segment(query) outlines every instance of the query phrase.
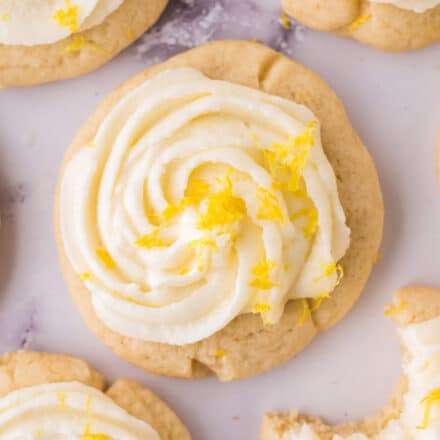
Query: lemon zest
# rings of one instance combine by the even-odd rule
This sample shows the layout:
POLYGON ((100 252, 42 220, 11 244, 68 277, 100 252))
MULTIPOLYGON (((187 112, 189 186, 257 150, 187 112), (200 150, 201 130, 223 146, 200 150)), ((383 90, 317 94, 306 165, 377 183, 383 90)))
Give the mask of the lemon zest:
POLYGON ((134 37, 134 34, 132 29, 130 28, 128 29, 127 30, 127 37, 131 39, 135 38, 134 37))
POLYGON ((324 300, 328 298, 330 298, 330 292, 326 291, 320 293, 313 298, 314 303, 315 302, 311 309, 311 312, 317 311, 321 306, 324 300))
POLYGON ((86 145, 87 147, 91 148, 95 148, 96 146, 92 140, 91 140, 87 142, 86 145))
POLYGON ((189 183, 184 196, 179 203, 175 204, 170 203, 165 209, 162 213, 162 217, 167 223, 171 220, 177 215, 184 211, 188 206, 194 206, 198 204, 207 197, 212 186, 207 182, 201 179, 192 179, 189 183))
POLYGON ((263 220, 267 220, 278 221, 281 223, 285 222, 284 216, 280 206, 279 205, 277 197, 267 190, 261 187, 258 187, 257 192, 257 198, 260 202, 260 206, 257 212, 257 218, 263 220))
POLYGON ((197 267, 200 272, 204 271, 203 262, 203 256, 205 248, 211 248, 213 252, 218 252, 219 250, 216 242, 208 237, 204 237, 193 241, 189 244, 190 247, 195 249, 196 255, 196 260, 198 265, 197 267))
POLYGON ((78 277, 83 281, 85 281, 91 278, 91 274, 87 272, 82 273, 78 274, 78 277))
POLYGON ((171 244, 159 238, 160 229, 158 228, 152 232, 143 236, 135 242, 136 245, 140 247, 144 247, 149 249, 157 247, 167 247, 171 244))
POLYGON ((305 322, 309 317, 311 315, 311 311, 309 307, 308 303, 306 299, 303 299, 301 300, 303 308, 302 313, 298 321, 297 326, 299 327, 303 326, 305 322))
POLYGON ((425 429, 429 426, 432 404, 436 403, 439 404, 440 402, 440 388, 436 388, 438 389, 435 389, 423 399, 420 403, 426 405, 425 408, 423 421, 421 425, 417 426, 417 429, 425 429))
POLYGON ((330 276, 334 274, 335 272, 337 275, 337 281, 335 287, 339 284, 342 279, 344 275, 344 270, 341 264, 338 264, 334 262, 330 262, 328 263, 324 263, 323 266, 323 274, 319 276, 314 279, 314 282, 318 282, 325 278, 330 276))
POLYGON ((180 275, 187 275, 185 274, 189 273, 190 269, 186 268, 181 269, 178 273, 180 275))
POLYGON ((43 435, 43 431, 42 429, 38 429, 35 433, 36 438, 41 438, 43 435))
POLYGON ((306 225, 302 227, 303 234, 306 239, 311 239, 316 233, 318 229, 318 213, 317 209, 313 207, 314 208, 305 208, 298 211, 290 216, 290 219, 292 222, 301 217, 305 216, 307 219, 306 225))
POLYGON ((109 438, 106 434, 100 433, 91 433, 91 423, 90 421, 86 423, 85 431, 81 437, 81 440, 110 440, 110 436, 109 438))
POLYGON ((252 313, 256 314, 260 313, 264 326, 271 325, 271 321, 267 318, 267 314, 272 310, 272 306, 269 304, 264 302, 255 303, 252 309, 252 313))
POLYGON ((61 392, 58 393, 59 406, 61 410, 65 410, 65 407, 66 397, 65 393, 61 392))
POLYGON ((306 167, 310 152, 310 148, 315 144, 316 126, 319 122, 315 121, 310 121, 307 125, 303 133, 295 137, 290 135, 285 143, 273 143, 271 148, 264 150, 270 173, 275 180, 285 185, 288 191, 295 193, 300 190, 300 184, 302 176, 306 167))
POLYGON ((96 252, 97 257, 99 258, 108 269, 112 269, 116 267, 116 263, 115 262, 107 250, 103 249, 97 249, 96 252))
POLYGON ((216 358, 220 358, 226 356, 226 351, 222 349, 217 349, 214 354, 214 355, 216 358))
POLYGON ((250 286, 254 287, 261 290, 270 290, 277 285, 270 280, 270 273, 276 266, 276 262, 271 260, 267 260, 265 259, 257 264, 252 270, 252 274, 254 275, 254 279, 250 282, 250 286))
POLYGON ((280 18, 280 22, 285 29, 290 29, 290 22, 288 17, 285 11, 282 11, 280 18))
POLYGON ((5 22, 9 20, 9 14, 5 13, 1 15, 1 21, 5 22))
POLYGON ((385 317, 389 317, 394 316, 399 314, 405 309, 406 305, 405 301, 402 300, 401 299, 397 305, 393 304, 388 305, 385 307, 384 314, 385 317))
POLYGON ((84 36, 80 35, 74 38, 71 43, 66 46, 61 52, 62 55, 78 52, 82 50, 85 50, 99 54, 105 54, 106 52, 104 49, 93 43, 89 42, 85 40, 84 36))
POLYGON ((358 30, 363 24, 370 20, 371 16, 371 14, 367 14, 359 17, 348 26, 347 29, 351 32, 358 30))
POLYGON ((220 227, 220 228, 230 226, 240 221, 246 213, 246 207, 243 200, 233 195, 232 186, 232 182, 229 173, 222 179, 217 179, 220 185, 220 189, 217 192, 210 194, 206 200, 205 210, 200 215, 196 226, 200 229, 211 230, 220 227))
POLYGON ((78 23, 78 6, 72 6, 70 0, 66 0, 66 9, 58 9, 55 13, 52 18, 56 22, 58 26, 67 28, 73 33, 78 32, 79 28, 78 23))

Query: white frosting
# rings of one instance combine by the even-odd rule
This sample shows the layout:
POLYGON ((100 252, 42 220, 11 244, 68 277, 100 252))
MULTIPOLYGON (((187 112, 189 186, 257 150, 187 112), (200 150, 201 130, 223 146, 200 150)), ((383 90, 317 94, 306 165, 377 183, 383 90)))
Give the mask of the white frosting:
POLYGON ((422 13, 430 9, 440 5, 440 0, 370 0, 371 2, 376 3, 384 3, 391 4, 399 8, 413 11, 417 13, 422 13))
MULTIPOLYGON (((408 390, 404 398, 404 404, 400 418, 389 422, 385 429, 371 439, 376 440, 440 440, 440 317, 436 318, 419 324, 414 324, 400 330, 401 339, 408 354, 408 360, 404 365, 404 371, 408 379, 408 390), (433 399, 430 407, 427 412, 428 398, 434 391, 437 395, 437 399, 433 399)), ((320 436, 316 434, 310 426, 306 424, 293 432, 287 432, 281 440, 320 440, 320 436)), ((360 432, 347 437, 342 437, 338 435, 333 436, 333 440, 367 440, 371 438, 360 432)))
POLYGON ((131 416, 100 391, 80 383, 74 382, 68 382, 35 386, 14 391, 0 399, 0 439, 6 440, 160 440, 158 433, 148 424, 131 416))
POLYGON ((67 37, 72 34, 86 30, 103 22, 106 17, 118 8, 124 0, 0 0, 0 44, 11 45, 24 45, 29 46, 54 43, 67 37), (56 19, 57 14, 61 15, 70 12, 69 17, 73 19, 73 24, 69 21, 64 22, 56 19))
MULTIPOLYGON (((210 80, 194 69, 181 68, 164 72, 142 84, 121 100, 100 125, 92 147, 85 147, 70 160, 62 179, 60 217, 64 247, 74 269, 84 280, 97 316, 115 332, 140 339, 173 344, 186 344, 201 340, 221 329, 240 313, 261 312, 266 323, 278 322, 287 300, 295 298, 313 298, 333 290, 339 279, 336 263, 345 253, 349 243, 349 232, 338 196, 335 176, 321 146, 319 125, 310 110, 293 102, 231 83, 210 80), (297 143, 303 139, 307 153, 301 180, 301 191, 274 189, 280 169, 270 173, 265 150, 278 151, 289 137, 297 143), (162 240, 162 246, 146 247, 135 243, 142 237, 152 233, 162 240), (197 202, 187 196, 199 182, 210 187, 197 202), (159 219, 171 206, 185 206, 167 221, 159 219), (104 249, 112 258, 106 262, 97 256, 97 249, 104 249), (207 224, 201 221, 206 213, 212 213, 207 224), (267 215, 268 201, 273 210, 272 215, 267 215), (227 225, 214 224, 231 218, 227 225), (255 271, 267 262, 266 270, 255 271), (319 222, 314 226, 312 213, 319 222)), ((289 146, 288 163, 302 151, 300 146, 289 146)))

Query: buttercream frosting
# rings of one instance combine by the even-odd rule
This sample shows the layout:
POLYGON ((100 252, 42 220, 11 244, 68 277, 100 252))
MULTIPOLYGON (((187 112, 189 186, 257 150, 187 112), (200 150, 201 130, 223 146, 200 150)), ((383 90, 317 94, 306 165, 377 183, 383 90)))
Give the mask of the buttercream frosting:
POLYGON ((0 399, 0 439, 6 440, 160 440, 158 433, 149 425, 143 421, 133 417, 117 405, 101 391, 77 382, 68 382, 40 385, 21 389, 12 392, 0 399))
POLYGON ((71 35, 91 28, 103 22, 105 18, 118 8, 124 0, 0 0, 0 44, 11 45, 22 45, 29 46, 55 43, 71 35))
POLYGON ((350 233, 338 195, 335 175, 321 145, 319 122, 310 110, 294 102, 235 84, 211 80, 198 71, 190 68, 180 68, 163 72, 144 82, 121 100, 100 125, 95 137, 69 160, 61 184, 60 211, 61 234, 68 259, 90 293, 93 307, 99 319, 117 333, 145 340, 181 345, 201 340, 221 329, 241 313, 259 313, 267 325, 278 322, 289 299, 314 298, 316 306, 332 292, 342 277, 342 268, 338 263, 348 249, 350 233))

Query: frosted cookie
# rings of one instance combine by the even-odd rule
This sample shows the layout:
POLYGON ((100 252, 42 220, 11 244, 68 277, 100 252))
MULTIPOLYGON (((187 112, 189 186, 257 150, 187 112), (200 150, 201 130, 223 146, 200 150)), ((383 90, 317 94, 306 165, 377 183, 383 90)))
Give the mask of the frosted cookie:
POLYGON ((300 0, 282 0, 283 7, 287 13, 305 25, 317 30, 334 32, 342 36, 352 38, 385 51, 395 52, 404 51, 420 48, 440 39, 440 0, 300 0))
POLYGON ((0 0, 0 87, 31 85, 78 76, 97 68, 111 59, 145 32, 157 20, 167 4, 167 0, 10 0, 0 0))
POLYGON ((294 412, 287 414, 269 414, 265 416, 262 427, 261 440, 423 440, 440 438, 440 290, 416 287, 407 287, 396 292, 394 304, 386 310, 386 315, 392 315, 398 326, 398 333, 404 353, 403 362, 404 377, 390 403, 376 416, 357 423, 352 423, 333 427, 326 425, 321 419, 301 416, 294 412))
POLYGON ((342 104, 325 83, 307 69, 261 45, 245 42, 215 42, 185 53, 139 74, 111 93, 77 135, 64 160, 57 190, 55 221, 62 268, 75 301, 90 328, 121 357, 153 373, 190 378, 214 373, 223 381, 255 375, 279 365, 303 349, 319 331, 331 327, 345 315, 360 294, 373 264, 382 235, 383 211, 380 187, 373 162, 349 123, 342 104))
POLYGON ((0 436, 2 440, 30 439, 28 440, 64 438, 87 440, 190 440, 190 435, 185 427, 172 410, 151 391, 131 380, 118 380, 108 388, 105 383, 105 379, 82 360, 65 355, 29 352, 18 352, 3 355, 0 359, 0 436))

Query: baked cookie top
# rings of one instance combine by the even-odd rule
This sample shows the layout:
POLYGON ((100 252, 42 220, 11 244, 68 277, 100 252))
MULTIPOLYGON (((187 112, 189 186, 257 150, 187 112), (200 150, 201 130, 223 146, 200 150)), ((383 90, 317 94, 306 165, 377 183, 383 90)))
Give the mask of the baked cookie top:
MULTIPOLYGON (((231 349, 240 357, 252 350, 261 350, 258 356, 267 356, 267 343, 260 338, 255 347, 248 346, 249 320, 273 338, 290 331, 292 340, 282 356, 282 360, 304 346, 314 336, 313 326, 326 328, 342 316, 357 296, 375 258, 370 253, 370 243, 362 243, 359 258, 371 258, 357 274, 349 258, 347 267, 339 260, 358 247, 359 224, 346 225, 346 213, 351 213, 352 205, 344 206, 331 155, 327 156, 321 140, 322 120, 306 103, 292 96, 247 80, 234 62, 246 56, 259 69, 272 56, 307 83, 310 74, 287 59, 260 45, 241 42, 219 42, 188 52, 129 81, 123 92, 116 90, 86 126, 67 154, 61 174, 56 209, 57 237, 68 282, 85 315, 92 317, 98 336, 106 338, 107 332, 137 341, 138 351, 167 349, 192 358, 195 352, 207 364, 201 346, 206 343, 211 351, 209 365, 222 365, 230 354, 230 337, 241 342, 231 349), (353 290, 340 311, 335 309, 335 293, 348 282, 353 290), (296 301, 289 320, 285 323, 286 302, 296 301), (218 65, 227 52, 234 58, 223 63, 224 72, 218 73, 218 65), (310 321, 313 312, 316 324, 310 321), (348 269, 348 279, 342 275, 348 269)), ((375 225, 371 243, 376 252, 381 233, 382 205, 376 177, 368 157, 356 138, 354 157, 366 166, 360 177, 368 193, 362 204, 374 199, 377 209, 370 221, 375 225)), ((297 92, 320 94, 322 84, 317 81, 297 92)), ((241 374, 254 374, 264 369, 257 363, 241 374)), ((282 82, 293 85, 285 70, 282 82)), ((129 359, 145 358, 133 350, 129 359)), ((277 355, 267 365, 280 363, 277 355)))
POLYGON ((398 389, 393 401, 376 416, 362 422, 332 427, 325 425, 321 420, 300 416, 296 413, 282 415, 270 414, 265 417, 262 429, 262 440, 269 440, 388 440, 437 439, 440 435, 440 291, 426 288, 409 287, 396 292, 395 303, 385 311, 387 315, 392 315, 399 326, 398 333, 404 353, 403 362, 404 379, 398 389))
POLYGON ((317 30, 334 32, 342 36, 355 39, 385 51, 396 52, 417 49, 440 39, 440 2, 436 0, 312 0, 308 1, 298 0, 282 0, 283 7, 287 13, 305 25, 317 30))
POLYGON ((0 435, 3 440, 28 439, 54 439, 111 440, 128 439, 139 440, 190 439, 188 432, 172 411, 151 392, 132 381, 120 380, 105 391, 103 377, 81 360, 63 355, 53 355, 45 353, 20 352, 7 354, 0 358, 0 435))
POLYGON ((0 3, 0 87, 30 85, 77 76, 96 68, 112 58, 145 32, 157 20, 164 9, 168 0, 8 0, 0 3))

